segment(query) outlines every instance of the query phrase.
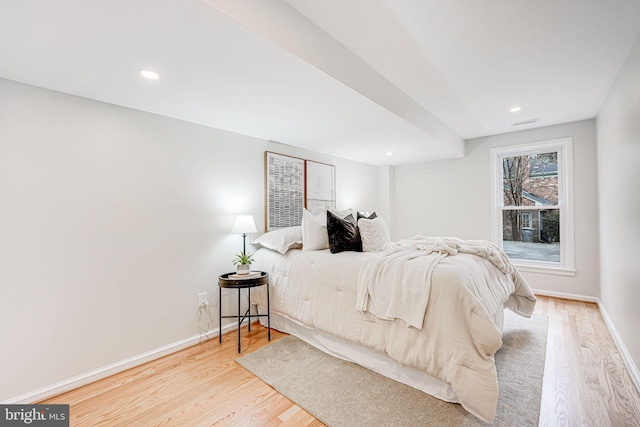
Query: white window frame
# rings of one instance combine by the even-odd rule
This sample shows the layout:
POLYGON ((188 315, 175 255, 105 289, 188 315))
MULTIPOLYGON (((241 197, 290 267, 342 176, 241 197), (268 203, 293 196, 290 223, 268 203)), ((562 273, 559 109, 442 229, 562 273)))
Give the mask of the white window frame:
POLYGON ((527 223, 526 228, 531 228, 533 224, 533 213, 531 212, 522 212, 523 224, 523 228, 525 228, 524 222, 525 214, 528 214, 528 219, 527 223))
MULTIPOLYGON (((560 263, 529 260, 513 259, 513 264, 517 266, 520 271, 575 276, 574 212, 573 181, 573 138, 563 138, 516 145, 492 148, 490 152, 491 162, 491 186, 492 190, 491 217, 491 236, 493 242, 502 248, 503 242, 503 215, 504 207, 503 159, 509 157, 530 155, 558 151, 558 205, 544 208, 559 209, 560 213, 560 263)), ((522 206, 515 209, 531 210, 531 206, 522 206)))

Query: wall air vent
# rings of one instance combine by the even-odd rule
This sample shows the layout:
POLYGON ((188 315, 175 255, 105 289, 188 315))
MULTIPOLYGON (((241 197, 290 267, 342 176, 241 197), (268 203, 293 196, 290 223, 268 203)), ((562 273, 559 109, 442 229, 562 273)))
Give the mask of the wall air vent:
POLYGON ((537 118, 531 118, 533 119, 529 119, 517 122, 513 122, 512 125, 512 126, 516 126, 534 123, 538 122, 541 119, 537 118))

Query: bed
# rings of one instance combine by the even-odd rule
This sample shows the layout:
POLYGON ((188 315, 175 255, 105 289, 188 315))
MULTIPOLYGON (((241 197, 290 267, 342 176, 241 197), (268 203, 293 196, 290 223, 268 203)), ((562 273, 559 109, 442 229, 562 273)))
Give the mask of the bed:
MULTIPOLYGON (((380 250, 359 252, 350 250, 336 252, 309 244, 305 250, 300 248, 297 227, 267 233, 258 239, 253 269, 270 272, 270 302, 272 327, 295 336, 334 356, 353 362, 446 401, 458 403, 483 421, 492 422, 495 416, 498 388, 494 355, 502 344, 502 325, 504 308, 529 318, 535 307, 535 298, 529 286, 500 249, 487 242, 417 236, 394 243, 386 242, 380 250)), ((266 287, 252 293, 252 301, 263 312, 266 306, 266 287)))

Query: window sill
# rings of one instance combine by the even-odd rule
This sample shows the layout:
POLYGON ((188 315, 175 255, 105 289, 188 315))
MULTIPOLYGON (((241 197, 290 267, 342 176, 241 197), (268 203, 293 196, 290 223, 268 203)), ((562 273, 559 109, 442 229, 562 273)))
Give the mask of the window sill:
POLYGON ((534 273, 548 274, 564 276, 570 276, 572 277, 576 275, 576 270, 572 268, 563 267, 557 266, 535 265, 529 264, 520 264, 516 262, 512 261, 513 265, 521 272, 534 273))

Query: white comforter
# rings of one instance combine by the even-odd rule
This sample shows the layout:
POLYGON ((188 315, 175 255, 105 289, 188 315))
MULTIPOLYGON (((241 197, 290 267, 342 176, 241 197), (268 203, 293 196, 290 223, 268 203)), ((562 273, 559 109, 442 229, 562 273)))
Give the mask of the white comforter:
MULTIPOLYGON (((409 325, 421 330, 429 298, 433 271, 438 263, 447 256, 454 256, 460 253, 470 254, 485 258, 503 273, 508 276, 513 274, 514 268, 504 251, 491 242, 480 240, 463 240, 453 237, 432 237, 417 236, 402 240, 379 256, 368 259, 362 266, 358 277, 356 309, 363 312, 369 311, 381 319, 389 320, 402 319, 409 325)), ((483 299, 492 297, 486 294, 483 299)), ((531 313, 522 313, 526 316, 531 313)))
MULTIPOLYGON (((370 312, 356 310, 358 281, 362 270, 384 256, 383 254, 347 252, 332 254, 328 251, 309 251, 291 250, 284 256, 267 249, 260 249, 256 254, 254 268, 270 272, 271 310, 296 322, 387 354, 401 364, 418 368, 451 385, 463 407, 484 421, 493 422, 498 396, 498 386, 493 355, 502 345, 502 334, 494 322, 505 305, 523 316, 530 316, 535 306, 535 298, 531 290, 516 270, 506 275, 487 258, 465 253, 442 257, 431 271, 431 284, 425 313, 421 328, 411 327, 402 319, 384 320, 370 312)), ((253 292, 254 301, 266 305, 264 292, 253 292)), ((425 251, 414 247, 416 252, 424 255, 425 251)))

